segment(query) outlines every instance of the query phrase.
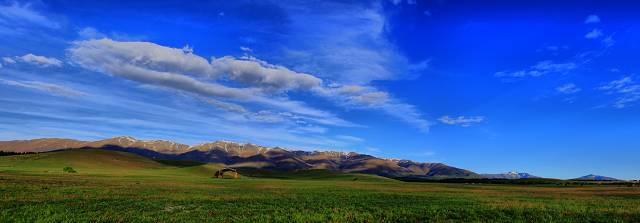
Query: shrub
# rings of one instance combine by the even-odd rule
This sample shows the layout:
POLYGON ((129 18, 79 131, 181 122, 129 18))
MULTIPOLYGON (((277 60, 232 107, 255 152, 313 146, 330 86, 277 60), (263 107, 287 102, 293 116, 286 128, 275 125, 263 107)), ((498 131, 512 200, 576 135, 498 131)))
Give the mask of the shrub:
POLYGON ((64 173, 78 173, 71 167, 64 167, 63 170, 64 173))

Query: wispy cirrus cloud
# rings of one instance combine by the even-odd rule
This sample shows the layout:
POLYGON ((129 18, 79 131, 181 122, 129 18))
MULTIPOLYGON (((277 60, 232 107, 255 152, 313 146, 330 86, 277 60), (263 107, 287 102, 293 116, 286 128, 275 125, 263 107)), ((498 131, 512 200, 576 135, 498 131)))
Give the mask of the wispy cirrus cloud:
MULTIPOLYGON (((527 68, 514 71, 505 70, 494 73, 494 77, 509 79, 520 79, 530 77, 538 77, 552 73, 565 74, 576 70, 582 66, 603 55, 616 43, 612 36, 615 34, 607 35, 600 29, 595 28, 583 36, 587 39, 599 41, 599 46, 593 49, 583 51, 578 53, 571 57, 558 62, 551 60, 542 60, 527 68)), ((586 24, 600 23, 600 18, 596 15, 589 15, 585 21, 586 24)), ((555 46, 545 48, 549 51, 556 51, 561 48, 555 46)), ((562 48, 568 48, 566 45, 562 48)))
POLYGON ((627 76, 620 79, 612 81, 606 84, 600 86, 596 89, 606 92, 607 94, 616 95, 616 97, 613 102, 612 106, 619 109, 629 107, 636 104, 640 99, 640 84, 635 81, 631 76, 627 76))
POLYGON ((40 82, 38 81, 24 81, 10 80, 0 79, 0 83, 7 85, 20 87, 37 90, 51 94, 61 96, 72 97, 85 96, 89 95, 87 93, 64 86, 56 84, 40 82))
POLYGON ((486 121, 486 118, 482 116, 463 116, 453 117, 447 116, 443 116, 438 119, 441 123, 451 125, 456 125, 464 127, 468 127, 474 124, 476 124, 481 123, 486 121))
POLYGON ((293 69, 313 74, 318 77, 345 85, 351 84, 366 85, 375 80, 394 80, 414 77, 429 66, 428 60, 413 62, 408 60, 386 36, 389 26, 384 10, 380 2, 368 4, 351 4, 347 2, 329 1, 322 5, 310 4, 305 7, 292 7, 285 5, 281 6, 290 10, 291 23, 287 27, 292 33, 302 33, 303 35, 288 36, 283 40, 288 43, 283 49, 281 56, 276 57, 277 61, 282 61, 293 69))
POLYGON ((417 108, 411 104, 405 103, 391 96, 388 92, 382 91, 370 86, 352 85, 331 85, 324 88, 318 88, 314 91, 319 95, 325 97, 344 107, 352 109, 372 109, 381 111, 395 118, 407 123, 424 132, 428 132, 432 123, 424 118, 417 108))
POLYGON ((556 91, 563 94, 573 94, 578 92, 582 90, 579 87, 573 83, 569 83, 556 87, 556 91))
POLYGON ((544 75, 551 73, 564 73, 568 72, 577 68, 577 64, 573 62, 560 63, 556 63, 550 60, 543 60, 545 61, 540 61, 536 64, 526 69, 515 71, 501 71, 494 74, 494 76, 499 77, 511 77, 515 78, 532 77, 536 77, 544 75))
POLYGON ((8 26, 10 27, 34 25, 54 29, 60 28, 61 26, 59 23, 53 20, 39 12, 33 9, 33 5, 29 3, 23 4, 14 1, 7 4, 0 4, 0 25, 8 26))

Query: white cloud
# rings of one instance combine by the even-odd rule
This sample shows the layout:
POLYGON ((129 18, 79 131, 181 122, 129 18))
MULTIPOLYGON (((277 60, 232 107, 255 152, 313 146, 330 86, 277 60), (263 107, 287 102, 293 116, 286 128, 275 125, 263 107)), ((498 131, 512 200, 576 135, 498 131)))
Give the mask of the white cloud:
POLYGON ((512 77, 516 78, 529 77, 536 77, 544 75, 550 73, 564 73, 575 69, 579 66, 577 64, 572 62, 562 63, 555 63, 549 60, 544 60, 546 61, 541 61, 527 69, 511 72, 507 71, 503 71, 495 73, 495 77, 512 77))
POLYGON ((593 30, 587 33, 584 37, 588 39, 595 39, 601 37, 603 34, 602 30, 598 29, 593 29, 593 30))
MULTIPOLYGON (((70 59, 73 63, 93 71, 114 75, 141 83, 173 89, 205 97, 248 103, 255 103, 294 113, 302 119, 325 125, 344 126, 358 126, 354 124, 339 118, 329 112, 312 108, 301 102, 289 100, 288 98, 274 95, 265 95, 262 88, 240 88, 230 87, 214 82, 220 76, 220 69, 231 72, 237 72, 238 77, 244 77, 243 81, 251 83, 280 83, 281 78, 270 79, 248 80, 249 77, 261 78, 270 75, 299 75, 285 68, 251 60, 245 61, 228 58, 224 60, 215 61, 216 65, 212 66, 207 60, 194 54, 189 50, 166 47, 147 42, 120 42, 107 39, 95 40, 77 41, 67 50, 70 59), (252 72, 266 72, 266 74, 249 74, 252 72), (277 73, 283 72, 288 74, 277 73)), ((224 103, 213 101, 208 102, 219 108, 229 110, 244 111, 240 107, 234 106, 230 103, 224 103)), ((289 85, 278 85, 287 87, 294 86, 308 86, 298 82, 295 76, 292 82, 283 81, 289 85)))
POLYGON ((249 111, 242 106, 237 104, 226 102, 221 101, 209 98, 201 98, 207 103, 212 105, 221 110, 237 113, 245 113, 249 111))
POLYGON ((106 38, 107 36, 107 35, 103 33, 92 27, 86 27, 78 31, 78 36, 82 39, 99 39, 106 38))
MULTIPOLYGON (((186 52, 182 49, 173 48, 161 46, 150 42, 123 42, 105 38, 97 40, 89 40, 73 42, 72 47, 68 51, 73 60, 82 65, 87 65, 104 69, 111 65, 125 64, 143 71, 151 71, 183 74, 204 77, 213 77, 214 73, 207 59, 203 58, 192 53, 186 52)), ((114 69, 121 69, 116 67, 111 67, 114 69)))
POLYGON ((600 90, 605 91, 609 94, 614 94, 618 96, 613 103, 613 107, 621 109, 628 107, 634 104, 640 100, 640 84, 636 83, 630 76, 628 76, 621 79, 612 81, 608 83, 597 88, 600 90))
POLYGON ((441 121, 440 122, 445 124, 452 125, 457 125, 465 127, 469 127, 473 124, 481 123, 485 121, 485 118, 481 116, 472 116, 468 117, 464 116, 452 117, 447 116, 443 116, 437 120, 441 121))
POLYGON ((16 60, 27 63, 43 67, 47 67, 52 66, 61 67, 63 62, 55 58, 50 57, 40 56, 29 53, 25 55, 20 57, 16 57, 16 60))
POLYGON ((322 86, 322 80, 312 75, 293 71, 283 66, 273 65, 253 57, 246 56, 239 58, 228 56, 214 59, 210 62, 204 58, 194 54, 191 48, 180 49, 167 47, 147 42, 121 42, 108 39, 76 41, 67 51, 70 60, 75 64, 90 70, 117 76, 145 84, 187 92, 209 99, 204 101, 224 111, 240 113, 245 117, 241 119, 265 122, 286 120, 298 123, 313 123, 324 125, 354 127, 359 125, 346 121, 329 112, 313 108, 302 102, 291 100, 284 95, 275 93, 282 93, 287 90, 306 90, 333 101, 342 106, 350 108, 379 110, 410 124, 426 132, 431 124, 421 117, 420 112, 413 106, 402 102, 392 97, 386 92, 370 87, 358 85, 343 85, 322 86), (236 102, 258 104, 279 110, 272 113, 262 112, 252 112, 239 104, 226 102, 230 100, 236 102), (231 81, 248 87, 230 87, 217 82, 220 80, 231 81), (282 112, 289 112, 291 116, 284 116, 282 112))
POLYGON ((358 137, 347 135, 340 135, 336 136, 336 138, 348 141, 358 142, 362 142, 365 140, 363 139, 358 137))
POLYGON ((0 79, 0 83, 7 85, 22 87, 32 89, 43 91, 52 94, 62 96, 71 97, 84 96, 89 95, 81 91, 75 90, 71 88, 55 84, 39 82, 37 81, 20 81, 8 80, 0 79))
POLYGON ((593 14, 588 16, 587 16, 584 22, 585 24, 598 23, 601 21, 598 15, 593 14))
POLYGON ((365 85, 374 80, 390 80, 412 78, 417 75, 429 65, 424 61, 412 62, 407 59, 387 37, 387 32, 389 28, 383 7, 378 3, 364 5, 356 5, 348 3, 330 2, 323 6, 315 6, 311 9, 301 10, 297 8, 291 10, 292 23, 290 27, 294 33, 303 33, 292 38, 304 37, 300 39, 285 40, 293 43, 286 46, 283 50, 282 56, 277 58, 291 68, 298 71, 313 74, 317 77, 345 84, 352 84, 365 85))
POLYGON ((3 63, 6 64, 15 64, 16 62, 13 58, 9 57, 3 57, 2 60, 3 58, 3 63))
POLYGON ((359 109, 370 109, 379 110, 391 116, 410 124, 424 132, 428 131, 431 123, 423 118, 420 112, 412 105, 404 103, 392 97, 388 93, 369 86, 353 85, 343 85, 333 84, 333 85, 323 88, 314 89, 317 94, 327 98, 344 107, 359 109))
POLYGON ((212 60, 211 64, 215 73, 220 76, 224 75, 234 81, 257 87, 263 88, 269 90, 287 90, 302 89, 307 90, 315 87, 319 87, 322 83, 322 80, 309 74, 300 73, 292 71, 282 66, 272 65, 252 57, 237 58, 230 56, 226 56, 221 58, 216 58, 212 60))
POLYGON ((563 94, 573 94, 578 92, 582 90, 576 86, 576 85, 572 83, 567 83, 569 84, 566 84, 556 87, 556 91, 563 94))
POLYGON ((13 2, 8 5, 0 5, 0 23, 4 18, 4 24, 5 23, 11 26, 22 25, 35 25, 55 29, 60 28, 60 24, 50 19, 46 16, 32 9, 32 4, 24 4, 22 5, 17 2, 13 2))

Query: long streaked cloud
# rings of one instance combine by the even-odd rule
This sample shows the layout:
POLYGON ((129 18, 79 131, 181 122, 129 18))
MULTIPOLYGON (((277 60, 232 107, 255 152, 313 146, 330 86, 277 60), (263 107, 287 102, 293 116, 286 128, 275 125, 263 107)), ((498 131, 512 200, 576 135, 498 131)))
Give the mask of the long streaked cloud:
POLYGON ((263 88, 269 90, 294 90, 299 89, 308 90, 312 88, 321 86, 322 80, 309 74, 294 72, 285 67, 276 65, 269 64, 254 57, 247 56, 240 58, 236 58, 232 56, 227 56, 219 58, 214 58, 211 63, 215 73, 221 76, 227 75, 229 79, 252 86, 263 88))
POLYGON ((111 67, 115 65, 126 65, 131 68, 135 68, 143 72, 157 72, 181 74, 204 77, 212 77, 214 72, 208 60, 192 53, 185 49, 172 48, 162 46, 149 42, 132 42, 116 41, 106 38, 74 42, 72 47, 68 49, 71 60, 90 69, 105 72, 113 72, 119 74, 125 74, 127 71, 114 72, 117 67, 111 67))
MULTIPOLYGON (((208 102, 213 105, 220 108, 237 111, 258 119, 263 116, 257 116, 238 104, 226 102, 229 100, 241 103, 256 103, 295 114, 295 116, 288 117, 324 125, 343 126, 359 126, 339 118, 330 112, 312 108, 303 102, 291 100, 284 96, 272 94, 285 90, 304 90, 329 99, 344 107, 351 108, 379 110, 426 131, 431 125, 414 106, 404 103, 392 97, 388 93, 369 86, 351 85, 336 87, 323 85, 321 79, 312 75, 293 71, 283 66, 273 65, 253 57, 247 56, 238 58, 230 56, 214 58, 210 61, 193 53, 191 49, 170 48, 147 42, 122 42, 106 39, 77 41, 67 50, 70 60, 75 64, 93 71, 114 75, 145 84, 164 87, 215 99, 208 102), (239 83, 240 87, 229 87, 217 82, 221 79, 239 83)), ((262 120, 277 120, 281 118, 272 115, 262 120)))
MULTIPOLYGON (((263 88, 257 87, 242 88, 230 87, 217 83, 215 79, 222 75, 227 75, 217 71, 220 65, 212 66, 208 60, 194 54, 189 50, 166 47, 147 42, 121 42, 108 39, 77 41, 67 50, 70 60, 75 64, 93 71, 114 75, 145 84, 164 87, 190 93, 204 97, 211 97, 221 100, 229 100, 247 103, 256 103, 291 112, 304 116, 308 119, 326 125, 349 126, 358 126, 347 121, 340 119, 330 112, 316 109, 308 106, 304 102, 293 101, 283 96, 265 95, 263 88)), ((281 76, 290 77, 291 73, 285 74, 278 72, 271 72, 263 75, 272 75, 275 80, 281 76)), ((261 63, 268 70, 276 66, 261 63)), ((235 62, 226 66, 237 68, 235 62)), ((243 72, 250 71, 239 69, 243 72)), ((216 61, 220 64, 224 61, 216 61)), ((215 106, 221 106, 218 102, 215 106)))
POLYGON ((344 107, 352 109, 372 109, 381 111, 395 118, 407 123, 424 132, 427 132, 432 124, 430 121, 426 120, 415 106, 405 103, 391 96, 388 92, 382 91, 370 86, 352 85, 332 85, 324 88, 315 89, 315 92, 319 95, 329 99, 344 107))
POLYGON ((64 86, 56 84, 39 82, 40 81, 22 81, 10 80, 0 79, 0 83, 7 85, 20 87, 42 91, 50 94, 69 97, 73 97, 84 96, 88 95, 87 93, 64 86))

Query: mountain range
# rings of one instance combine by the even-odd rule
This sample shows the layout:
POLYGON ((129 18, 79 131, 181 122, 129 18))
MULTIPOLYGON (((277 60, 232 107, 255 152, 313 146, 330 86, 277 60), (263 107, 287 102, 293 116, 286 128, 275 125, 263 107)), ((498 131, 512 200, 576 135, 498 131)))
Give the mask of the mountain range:
POLYGON ((537 176, 536 176, 526 173, 521 173, 513 171, 512 172, 496 174, 482 174, 480 175, 484 178, 493 179, 525 179, 538 178, 542 178, 537 176))
POLYGON ((441 163, 425 163, 406 160, 378 158, 374 156, 352 152, 287 150, 279 147, 265 147, 257 145, 224 141, 209 142, 191 146, 164 140, 140 140, 126 136, 95 141, 83 141, 71 139, 49 138, 26 140, 0 141, 0 151, 17 152, 44 152, 67 149, 77 149, 96 148, 129 152, 156 159, 185 160, 222 164, 231 168, 244 169, 256 169, 278 171, 291 171, 320 169, 340 172, 373 174, 386 177, 437 178, 480 178, 482 176, 471 171, 449 166, 441 163))
POLYGON ((618 179, 610 177, 603 176, 591 174, 588 175, 573 179, 573 180, 590 181, 619 181, 618 179))

